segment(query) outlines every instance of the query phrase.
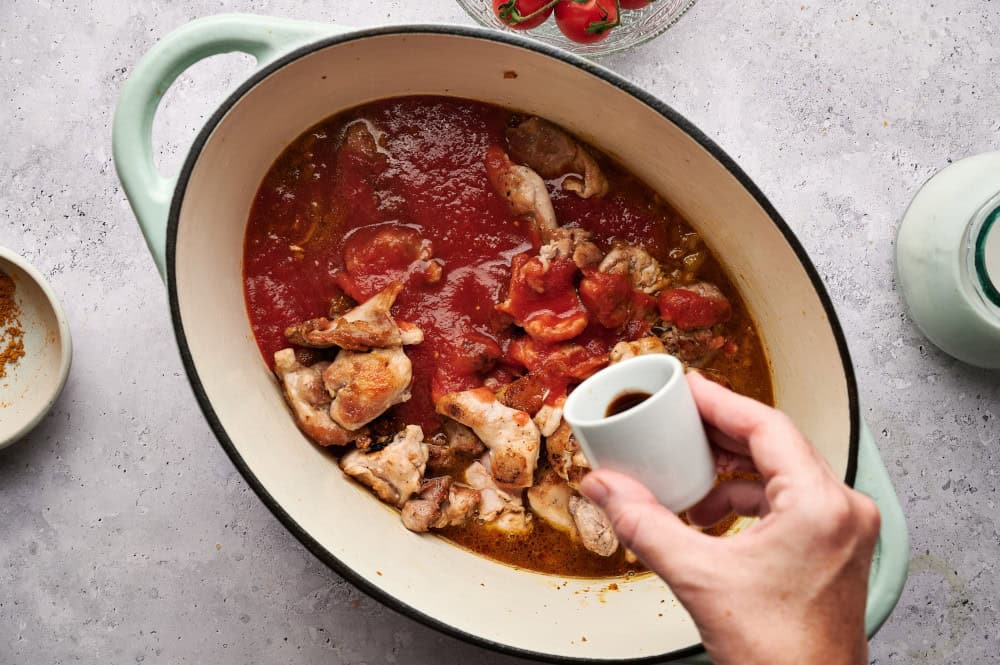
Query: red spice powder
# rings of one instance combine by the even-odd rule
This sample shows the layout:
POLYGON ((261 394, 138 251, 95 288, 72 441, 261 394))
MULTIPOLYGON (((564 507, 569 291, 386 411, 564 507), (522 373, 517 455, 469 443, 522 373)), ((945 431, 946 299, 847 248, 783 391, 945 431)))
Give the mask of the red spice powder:
POLYGON ((20 310, 15 299, 15 292, 16 286, 12 278, 6 274, 0 271, 0 378, 6 377, 7 366, 12 365, 25 355, 23 340, 24 333, 19 319, 20 315, 20 310))

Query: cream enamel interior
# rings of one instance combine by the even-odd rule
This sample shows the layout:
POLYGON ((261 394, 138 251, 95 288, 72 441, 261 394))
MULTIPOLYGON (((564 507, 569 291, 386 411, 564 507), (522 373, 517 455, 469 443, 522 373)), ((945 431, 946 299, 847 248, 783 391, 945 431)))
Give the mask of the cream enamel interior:
POLYGON ((612 659, 658 655, 696 645, 700 640, 690 619, 662 582, 650 575, 618 584, 620 591, 607 591, 609 581, 567 580, 513 569, 469 553, 436 538, 411 534, 400 525, 398 514, 343 477, 332 458, 305 439, 296 428, 250 334, 241 281, 241 255, 247 214, 261 179, 283 148, 309 126, 339 111, 374 99, 411 94, 443 94, 482 100, 537 114, 559 123, 610 153, 674 204, 702 234, 728 268, 758 322, 770 354, 779 404, 801 425, 841 476, 848 466, 850 429, 848 390, 835 340, 820 299, 793 251, 764 210, 717 160, 675 125, 622 90, 578 68, 533 51, 478 38, 440 34, 376 35, 331 46, 297 59, 261 81, 232 108, 211 135, 194 165, 180 210, 175 255, 175 284, 183 329, 198 376, 218 418, 235 447, 265 489, 301 528, 349 568, 396 599, 449 626, 507 646, 555 656, 612 659))

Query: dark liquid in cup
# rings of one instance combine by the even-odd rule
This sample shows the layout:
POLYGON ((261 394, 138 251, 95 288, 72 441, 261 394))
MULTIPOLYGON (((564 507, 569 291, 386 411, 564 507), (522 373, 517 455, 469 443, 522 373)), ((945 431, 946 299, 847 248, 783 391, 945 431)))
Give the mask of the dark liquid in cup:
POLYGON ((606 412, 605 417, 610 417, 628 410, 638 405, 650 397, 650 393, 638 391, 632 392, 625 392, 617 396, 608 406, 606 412))

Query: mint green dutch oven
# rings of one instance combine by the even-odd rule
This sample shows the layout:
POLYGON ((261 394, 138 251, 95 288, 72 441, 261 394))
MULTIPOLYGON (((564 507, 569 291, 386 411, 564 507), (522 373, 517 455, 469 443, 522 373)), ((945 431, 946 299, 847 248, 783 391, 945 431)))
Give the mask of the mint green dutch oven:
POLYGON ((826 291, 799 242, 760 191, 720 148, 671 108, 605 68, 518 36, 462 26, 401 26, 351 32, 337 26, 248 16, 224 15, 195 21, 163 39, 137 66, 122 92, 114 123, 114 155, 118 173, 166 286, 181 356, 198 400, 225 451, 268 507, 321 561, 390 607, 449 634, 497 651, 550 662, 647 662, 703 658, 697 629, 662 581, 651 575, 608 581, 565 579, 512 568, 462 550, 439 538, 410 533, 401 526, 397 514, 341 475, 334 462, 298 433, 250 332, 242 291, 242 241, 249 209, 261 179, 284 147, 308 127, 337 112, 375 99, 411 94, 439 94, 473 98, 541 115, 565 126, 618 159, 679 209, 724 262, 758 323, 771 360, 778 404, 794 418, 845 481, 874 497, 882 511, 883 525, 870 583, 866 628, 872 635, 886 619, 901 593, 907 570, 908 538, 902 512, 871 436, 860 417, 855 380, 843 334, 826 291), (150 129, 162 94, 187 67, 204 58, 234 50, 257 57, 257 70, 225 101, 199 134, 179 176, 162 178, 154 168, 150 129))

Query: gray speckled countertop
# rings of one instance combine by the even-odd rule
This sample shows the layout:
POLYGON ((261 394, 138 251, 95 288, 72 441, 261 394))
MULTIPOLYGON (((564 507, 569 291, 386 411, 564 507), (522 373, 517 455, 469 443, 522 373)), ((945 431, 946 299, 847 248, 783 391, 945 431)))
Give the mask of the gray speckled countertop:
MULTIPOLYGON (((415 21, 468 21, 450 1, 180 0, 175 2, 91 0, 5 0, 0 7, 0 243, 28 256, 61 294, 75 337, 76 357, 66 390, 47 420, 23 442, 0 453, 0 663, 109 663, 514 663, 437 633, 372 602, 314 559, 272 516, 243 481, 212 436, 189 389, 172 336, 164 292, 113 171, 109 127, 118 90, 140 56, 164 33, 195 17, 223 11, 243 11, 366 25, 415 21)), ((825 278, 840 313, 858 371, 864 408, 909 519, 913 543, 910 580, 894 615, 872 643, 871 663, 999 662, 1000 530, 996 493, 1000 435, 1000 374, 974 370, 939 353, 914 329, 902 306, 893 273, 893 241, 897 223, 916 187, 947 162, 1000 146, 1000 4, 994 0, 790 2, 761 3, 702 0, 680 24, 656 42, 605 63, 669 102, 719 142, 747 170, 794 228, 825 278)), ((197 127, 250 65, 235 55, 201 63, 170 92, 156 125, 161 164, 176 169, 197 127)))

